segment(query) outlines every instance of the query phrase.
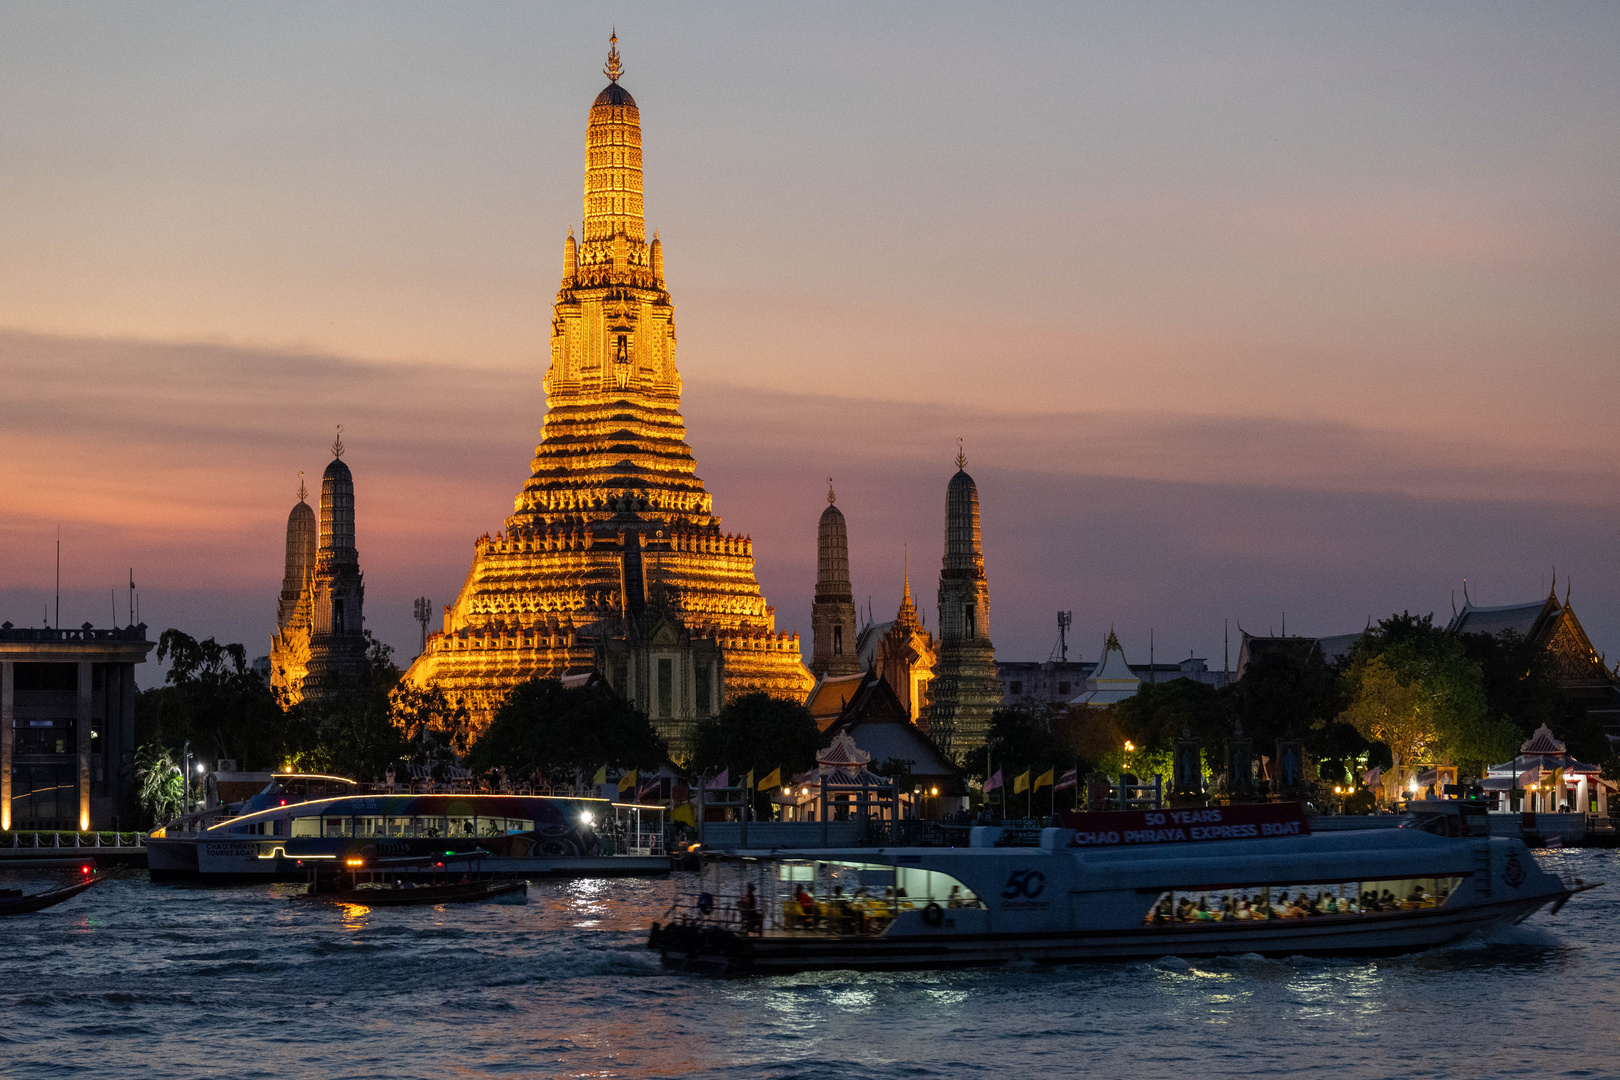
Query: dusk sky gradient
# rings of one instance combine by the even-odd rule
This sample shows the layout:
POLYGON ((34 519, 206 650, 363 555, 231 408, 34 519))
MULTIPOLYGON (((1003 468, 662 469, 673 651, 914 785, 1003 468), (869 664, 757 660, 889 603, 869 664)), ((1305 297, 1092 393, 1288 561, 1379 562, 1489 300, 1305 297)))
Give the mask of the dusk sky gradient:
POLYGON ((112 590, 134 565, 145 621, 269 649, 286 519, 302 469, 315 487, 339 422, 356 482, 368 624, 407 657, 416 652, 410 598, 454 599, 479 534, 500 529, 539 435, 551 313, 569 226, 579 229, 585 122, 613 24, 644 125, 647 221, 664 239, 690 442, 726 529, 750 533, 779 628, 808 634, 816 523, 830 473, 850 524, 855 595, 885 620, 898 602, 903 543, 930 626, 950 463, 961 436, 981 491, 994 638, 1000 659, 1046 659, 1059 607, 1075 610, 1075 652, 1090 660, 1112 624, 1133 661, 1200 654, 1220 666, 1223 619, 1262 632, 1341 633, 1399 609, 1447 615, 1465 576, 1483 604, 1538 599, 1555 565, 1600 651, 1620 648, 1620 7, 1611 3, 983 5, 97 4, 0 2, 0 618, 38 626, 50 597, 55 528, 63 535, 63 624, 108 623, 112 590))

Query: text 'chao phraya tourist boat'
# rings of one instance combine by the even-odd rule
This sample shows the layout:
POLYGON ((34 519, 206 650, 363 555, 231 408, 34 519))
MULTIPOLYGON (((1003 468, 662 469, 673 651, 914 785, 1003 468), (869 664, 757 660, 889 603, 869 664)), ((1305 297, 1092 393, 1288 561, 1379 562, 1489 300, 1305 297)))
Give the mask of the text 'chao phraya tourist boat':
POLYGON ((670 870, 659 832, 641 829, 641 810, 660 816, 663 810, 590 798, 466 793, 360 794, 355 782, 335 777, 279 776, 246 802, 180 818, 153 832, 146 841, 151 880, 250 881, 301 881, 322 864, 340 866, 351 860, 389 860, 398 865, 394 877, 432 877, 453 866, 484 876, 539 877, 597 877, 662 875, 670 870))
POLYGON ((892 969, 1135 958, 1398 953, 1440 945, 1493 926, 1517 923, 1549 903, 1555 912, 1573 894, 1595 886, 1563 881, 1540 868, 1521 840, 1489 837, 1484 806, 1455 801, 1420 804, 1404 827, 1313 833, 1298 804, 1080 814, 1065 819, 1073 828, 1043 828, 1036 846, 1007 846, 1002 828, 976 827, 967 848, 895 848, 759 852, 717 869, 696 896, 682 898, 669 925, 654 924, 649 943, 667 966, 716 974, 765 974, 824 969, 892 969))

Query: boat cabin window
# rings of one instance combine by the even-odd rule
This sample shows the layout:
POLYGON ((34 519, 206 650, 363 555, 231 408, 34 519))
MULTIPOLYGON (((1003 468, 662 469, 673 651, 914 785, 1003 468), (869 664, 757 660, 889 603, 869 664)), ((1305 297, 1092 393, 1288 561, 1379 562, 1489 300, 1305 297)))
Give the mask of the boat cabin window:
POLYGON ((1444 906, 1465 880, 1459 876, 1427 878, 1223 886, 1165 891, 1153 900, 1143 923, 1168 927, 1204 925, 1233 920, 1335 917, 1358 917, 1416 911, 1444 906))
POLYGON ((951 925, 956 910, 984 908, 979 898, 959 880, 945 874, 916 867, 812 860, 746 860, 742 865, 705 870, 698 893, 682 902, 682 917, 688 921, 727 926, 737 931, 878 936, 898 919, 923 919, 927 925, 951 925), (748 901, 748 886, 753 886, 754 903, 748 901))

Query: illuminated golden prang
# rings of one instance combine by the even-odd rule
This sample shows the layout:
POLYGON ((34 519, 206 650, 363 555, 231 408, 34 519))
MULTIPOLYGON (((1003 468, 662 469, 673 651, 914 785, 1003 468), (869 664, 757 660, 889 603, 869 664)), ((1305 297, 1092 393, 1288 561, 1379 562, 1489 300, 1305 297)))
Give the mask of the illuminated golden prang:
POLYGON ((554 308, 549 366, 544 381, 548 408, 530 473, 502 532, 478 539, 471 570, 454 604, 445 607, 444 624, 408 672, 416 685, 436 685, 486 720, 505 693, 523 680, 589 670, 601 642, 623 636, 626 620, 644 609, 656 589, 692 636, 714 639, 722 654, 727 697, 756 690, 801 700, 813 682, 800 659, 797 635, 775 633, 773 613, 755 579, 751 538, 723 533, 684 436, 672 301, 665 285, 661 240, 647 242, 643 208, 641 134, 637 104, 621 84, 615 37, 607 73, 611 80, 591 106, 587 127, 583 232, 565 240, 563 277, 554 308))

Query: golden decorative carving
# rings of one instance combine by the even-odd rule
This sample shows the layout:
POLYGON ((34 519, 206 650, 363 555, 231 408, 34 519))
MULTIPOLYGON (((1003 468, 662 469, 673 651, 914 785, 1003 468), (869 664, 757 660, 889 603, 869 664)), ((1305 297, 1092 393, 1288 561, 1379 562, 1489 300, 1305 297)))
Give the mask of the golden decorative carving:
POLYGON ((727 695, 758 691, 801 700, 813 683, 800 658, 798 636, 775 632, 774 615, 755 579, 751 538, 724 533, 695 466, 681 414, 672 301, 664 285, 661 241, 644 239, 640 111, 621 84, 615 38, 610 40, 609 83, 591 106, 587 127, 582 240, 565 245, 565 271, 554 307, 550 361, 544 380, 547 410, 528 478, 501 533, 478 538, 472 567, 458 597, 407 676, 418 685, 435 684, 486 720, 508 689, 526 679, 589 669, 600 642, 621 634, 625 618, 659 586, 671 610, 694 637, 714 640, 723 654, 727 695))

